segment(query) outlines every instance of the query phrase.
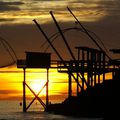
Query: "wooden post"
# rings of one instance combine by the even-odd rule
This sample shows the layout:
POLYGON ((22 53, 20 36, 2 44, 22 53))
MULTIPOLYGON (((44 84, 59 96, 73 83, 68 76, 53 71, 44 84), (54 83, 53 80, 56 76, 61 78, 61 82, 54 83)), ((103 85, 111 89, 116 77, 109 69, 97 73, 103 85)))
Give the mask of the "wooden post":
MULTIPOLYGON (((101 53, 99 53, 99 58, 98 56, 99 60, 99 67, 101 73, 101 53)), ((98 84, 100 84, 100 73, 98 73, 98 84)))
POLYGON ((68 85, 68 97, 71 97, 72 95, 72 81, 71 77, 72 71, 72 67, 73 65, 71 60, 69 63, 69 65, 68 76, 69 80, 68 85))
POLYGON ((87 78, 89 80, 87 80, 89 87, 90 85, 90 69, 91 71, 90 66, 90 52, 91 51, 87 50, 87 69, 88 67, 87 78))
MULTIPOLYGON (((84 67, 85 61, 85 54, 83 49, 82 52, 82 62, 81 66, 82 68, 82 72, 81 73, 84 78, 84 71, 85 67, 84 69, 85 65, 84 67)), ((82 79, 82 90, 84 90, 84 81, 82 79)))
POLYGON ((96 84, 96 77, 97 73, 96 75, 97 71, 96 73, 97 69, 97 52, 95 52, 95 56, 94 67, 94 71, 95 69, 94 74, 94 87, 96 84))
POLYGON ((48 89, 49 83, 48 85, 49 81, 49 69, 47 67, 47 78, 46 91, 46 109, 48 107, 49 101, 49 96, 48 91, 49 87, 48 89))
POLYGON ((105 54, 103 53, 102 52, 103 56, 103 83, 105 80, 105 54))
POLYGON ((79 70, 78 72, 80 58, 80 49, 78 49, 78 62, 76 66, 77 70, 77 82, 78 80, 77 85, 77 97, 79 94, 79 85, 78 87, 79 79, 79 70))
POLYGON ((68 75, 69 79, 68 90, 68 97, 71 97, 72 95, 72 83, 71 76, 71 72, 69 70, 68 73, 69 71, 68 75))
POLYGON ((23 112, 26 112, 26 91, 25 87, 26 79, 26 70, 25 72, 26 68, 23 68, 24 74, 23 87, 23 112))

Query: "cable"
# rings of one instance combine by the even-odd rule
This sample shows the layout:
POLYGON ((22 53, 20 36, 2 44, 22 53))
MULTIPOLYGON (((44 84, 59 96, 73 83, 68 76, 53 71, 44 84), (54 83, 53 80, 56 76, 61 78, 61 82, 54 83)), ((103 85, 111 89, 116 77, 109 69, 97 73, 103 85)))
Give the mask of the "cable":
MULTIPOLYGON (((107 53, 108 53, 108 51, 105 46, 101 39, 93 32, 87 29, 86 29, 89 33, 93 34, 96 38, 101 44, 104 48, 107 53)), ((67 32, 71 30, 77 30, 83 32, 84 33, 86 32, 82 29, 77 27, 72 27, 63 29, 62 30, 63 33, 67 32)), ((50 39, 52 43, 59 35, 60 37, 60 33, 58 32, 54 33, 52 36, 51 35, 49 39, 50 39)), ((46 41, 39 47, 41 48, 46 45, 47 42, 46 41)), ((46 52, 50 45, 48 45, 44 51, 45 52, 46 52)))
POLYGON ((5 39, 0 36, 0 41, 3 46, 8 53, 12 60, 12 62, 5 65, 1 65, 0 68, 1 68, 5 67, 10 66, 16 63, 17 59, 17 56, 15 52, 11 46, 5 39))

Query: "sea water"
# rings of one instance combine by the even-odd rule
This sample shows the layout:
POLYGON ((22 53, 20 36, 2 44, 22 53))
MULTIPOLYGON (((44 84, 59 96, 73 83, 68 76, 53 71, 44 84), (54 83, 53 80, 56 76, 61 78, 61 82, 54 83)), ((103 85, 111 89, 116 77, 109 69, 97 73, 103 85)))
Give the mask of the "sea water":
POLYGON ((23 112, 22 111, 22 106, 20 106, 19 101, 13 101, 9 100, 11 101, 0 101, 0 120, 102 120, 99 118, 80 118, 70 117, 62 115, 58 115, 52 114, 42 111, 42 109, 40 110, 41 109, 37 106, 40 106, 36 103, 31 107, 29 111, 25 113, 23 112))

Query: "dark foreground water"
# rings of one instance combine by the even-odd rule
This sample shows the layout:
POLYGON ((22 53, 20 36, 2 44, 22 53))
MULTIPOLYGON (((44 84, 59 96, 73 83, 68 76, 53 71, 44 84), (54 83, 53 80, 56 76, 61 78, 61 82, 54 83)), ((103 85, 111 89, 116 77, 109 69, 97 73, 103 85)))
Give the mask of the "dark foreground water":
POLYGON ((33 106, 32 105, 30 109, 27 113, 23 113, 22 111, 22 107, 19 105, 19 101, 0 101, 0 120, 102 120, 102 117, 101 119, 99 118, 100 119, 96 118, 79 118, 69 117, 61 115, 50 114, 42 111, 40 111, 39 105, 35 103, 33 106))

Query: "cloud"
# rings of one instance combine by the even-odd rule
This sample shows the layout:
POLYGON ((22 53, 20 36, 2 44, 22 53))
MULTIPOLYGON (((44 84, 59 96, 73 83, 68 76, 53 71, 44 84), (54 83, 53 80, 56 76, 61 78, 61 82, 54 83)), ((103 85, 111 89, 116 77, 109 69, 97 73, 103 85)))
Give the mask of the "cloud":
POLYGON ((114 15, 112 16, 116 15, 120 15, 120 1, 118 0, 107 0, 105 1, 101 0, 100 3, 101 9, 105 10, 108 14, 110 16, 111 16, 114 15))
POLYGON ((20 5, 24 3, 22 2, 4 2, 0 1, 0 5, 20 5))
POLYGON ((14 90, 0 90, 0 100, 20 100, 22 97, 22 91, 14 90))
POLYGON ((16 20, 14 18, 12 19, 0 19, 0 22, 4 22, 7 21, 8 22, 16 20))
POLYGON ((6 95, 12 94, 14 94, 12 93, 16 94, 21 92, 17 90, 0 90, 0 95, 3 95, 8 94, 6 95))
POLYGON ((0 1, 0 11, 2 12, 9 11, 13 11, 16 10, 14 11, 19 10, 21 9, 17 6, 25 3, 21 2, 4 2, 0 1))
MULTIPOLYGON (((47 2, 50 2, 59 1, 57 0, 32 0, 34 1, 38 1, 45 2, 43 1, 47 2)), ((66 0, 58 0, 61 1, 68 1, 66 0)))
POLYGON ((61 0, 57 1, 59 0, 24 0, 24 2, 0 2, 0 11, 1 11, 0 15, 2 23, 0 24, 11 24, 9 23, 16 24, 24 23, 26 24, 30 23, 32 18, 37 18, 39 17, 41 19, 42 23, 51 22, 51 19, 48 18, 50 18, 49 11, 54 11, 59 21, 71 21, 73 20, 71 16, 68 12, 66 6, 67 8, 67 6, 71 8, 75 14, 76 15, 82 20, 80 21, 88 21, 93 22, 98 20, 104 17, 106 17, 106 15, 117 15, 120 13, 119 10, 120 8, 118 4, 120 3, 119 0, 114 0, 114 2, 109 0, 106 1, 100 0, 61 0), (9 19, 8 20, 2 21, 4 19, 9 19), (13 22, 12 19, 12 18, 14 18, 13 22), (6 11, 10 11, 9 13, 6 11))

